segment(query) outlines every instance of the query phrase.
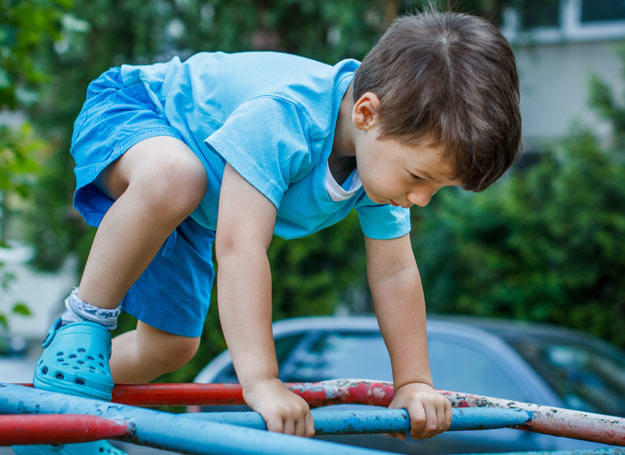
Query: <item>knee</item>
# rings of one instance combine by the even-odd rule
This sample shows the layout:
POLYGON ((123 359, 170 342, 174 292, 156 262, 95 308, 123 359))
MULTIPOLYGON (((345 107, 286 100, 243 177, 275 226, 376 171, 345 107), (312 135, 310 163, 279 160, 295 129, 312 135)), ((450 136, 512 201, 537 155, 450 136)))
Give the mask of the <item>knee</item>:
POLYGON ((160 343, 152 344, 151 355, 150 354, 151 361, 161 374, 172 372, 181 368, 191 360, 197 352, 201 338, 192 338, 173 335, 167 335, 166 340, 160 343))
POLYGON ((154 145, 147 159, 129 182, 128 189, 139 191, 146 207, 156 209, 162 214, 169 213, 177 217, 184 217, 191 213, 201 201, 207 189, 208 179, 203 165, 199 158, 185 145, 176 139, 160 138, 160 142, 154 145))

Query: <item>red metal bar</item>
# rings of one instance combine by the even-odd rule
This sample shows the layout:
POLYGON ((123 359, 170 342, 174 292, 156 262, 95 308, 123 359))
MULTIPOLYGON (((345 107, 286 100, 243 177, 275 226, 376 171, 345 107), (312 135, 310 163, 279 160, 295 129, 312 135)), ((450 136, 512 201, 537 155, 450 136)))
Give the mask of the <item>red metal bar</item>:
MULTIPOLYGON (((625 446, 625 418, 608 416, 470 394, 447 391, 441 391, 451 402, 453 407, 495 407, 521 409, 533 412, 533 419, 522 429, 553 435, 581 439, 614 445, 625 446)), ((195 405, 244 404, 240 386, 236 384, 141 384, 139 385, 116 385, 113 392, 113 401, 126 404, 141 406, 172 405, 195 405)), ((387 382, 347 379, 326 381, 315 383, 287 384, 291 389, 306 400, 313 407, 331 404, 362 404, 386 406, 391 402, 394 394, 392 384, 387 382)))
MULTIPOLYGON (((169 384, 137 384, 115 385, 113 392, 113 402, 137 406, 190 405, 232 405, 245 404, 239 384, 191 384, 171 383, 169 384)), ((315 383, 305 383, 287 384, 294 392, 302 397, 313 407, 334 404, 365 404, 383 406, 389 406, 394 394, 391 383, 361 380, 334 380, 315 383)))
POLYGON ((39 414, 35 415, 0 415, 0 445, 39 444, 58 444, 86 442, 123 436, 131 432, 132 427, 131 423, 124 423, 106 418, 86 415, 72 415, 68 414, 58 415, 48 415, 39 414))

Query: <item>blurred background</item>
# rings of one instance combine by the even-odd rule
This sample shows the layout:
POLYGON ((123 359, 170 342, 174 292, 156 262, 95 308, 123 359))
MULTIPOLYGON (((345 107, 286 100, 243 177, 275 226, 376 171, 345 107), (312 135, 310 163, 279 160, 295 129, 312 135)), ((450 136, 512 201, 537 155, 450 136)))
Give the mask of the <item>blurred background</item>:
MULTIPOLYGON (((475 194, 444 188, 427 208, 413 208, 413 245, 422 275, 429 312, 483 316, 551 323, 587 332, 625 349, 625 183, 625 3, 619 0, 473 0, 455 2, 454 9, 486 17, 504 32, 516 52, 520 77, 525 152, 505 177, 483 193, 475 194)), ((236 2, 221 0, 0 0, 0 333, 6 335, 6 353, 13 346, 39 342, 62 307, 62 301, 77 281, 94 234, 72 207, 73 163, 68 153, 74 119, 80 109, 89 82, 110 66, 165 61, 177 55, 183 59, 199 51, 274 50, 299 54, 331 64, 346 58, 362 59, 394 17, 421 7, 425 1, 375 0, 245 0, 236 2)), ((269 252, 273 273, 274 319, 317 314, 364 314, 373 312, 365 276, 364 245, 356 216, 350 216, 341 224, 305 239, 288 242, 275 238, 269 252)), ((159 380, 187 382, 225 346, 213 304, 206 324, 200 352, 188 366, 159 380)), ((135 322, 124 315, 117 331, 129 330, 135 322)))

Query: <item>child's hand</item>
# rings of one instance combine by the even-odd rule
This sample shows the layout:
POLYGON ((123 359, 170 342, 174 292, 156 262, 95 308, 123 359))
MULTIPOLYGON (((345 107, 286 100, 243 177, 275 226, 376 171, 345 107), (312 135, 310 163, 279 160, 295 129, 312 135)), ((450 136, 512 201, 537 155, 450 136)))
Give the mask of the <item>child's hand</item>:
POLYGON ((411 422, 411 436, 414 438, 429 438, 447 430, 450 426, 452 414, 450 402, 430 385, 425 383, 407 383, 395 391, 394 398, 388 408, 399 408, 406 409, 409 414, 411 422))
POLYGON ((260 413, 265 421, 269 431, 309 437, 314 436, 314 427, 313 418, 308 403, 303 399, 291 391, 278 379, 269 379, 267 380, 259 381, 243 389, 243 395, 246 402, 253 410, 260 413))

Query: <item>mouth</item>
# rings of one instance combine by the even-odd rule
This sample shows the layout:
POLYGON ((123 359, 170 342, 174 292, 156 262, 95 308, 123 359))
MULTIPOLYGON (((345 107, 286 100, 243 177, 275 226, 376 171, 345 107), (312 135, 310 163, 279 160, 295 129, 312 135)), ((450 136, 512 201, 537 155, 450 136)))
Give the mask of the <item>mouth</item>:
POLYGON ((389 200, 389 204, 395 207, 398 207, 400 204, 397 203, 392 200, 389 200))

